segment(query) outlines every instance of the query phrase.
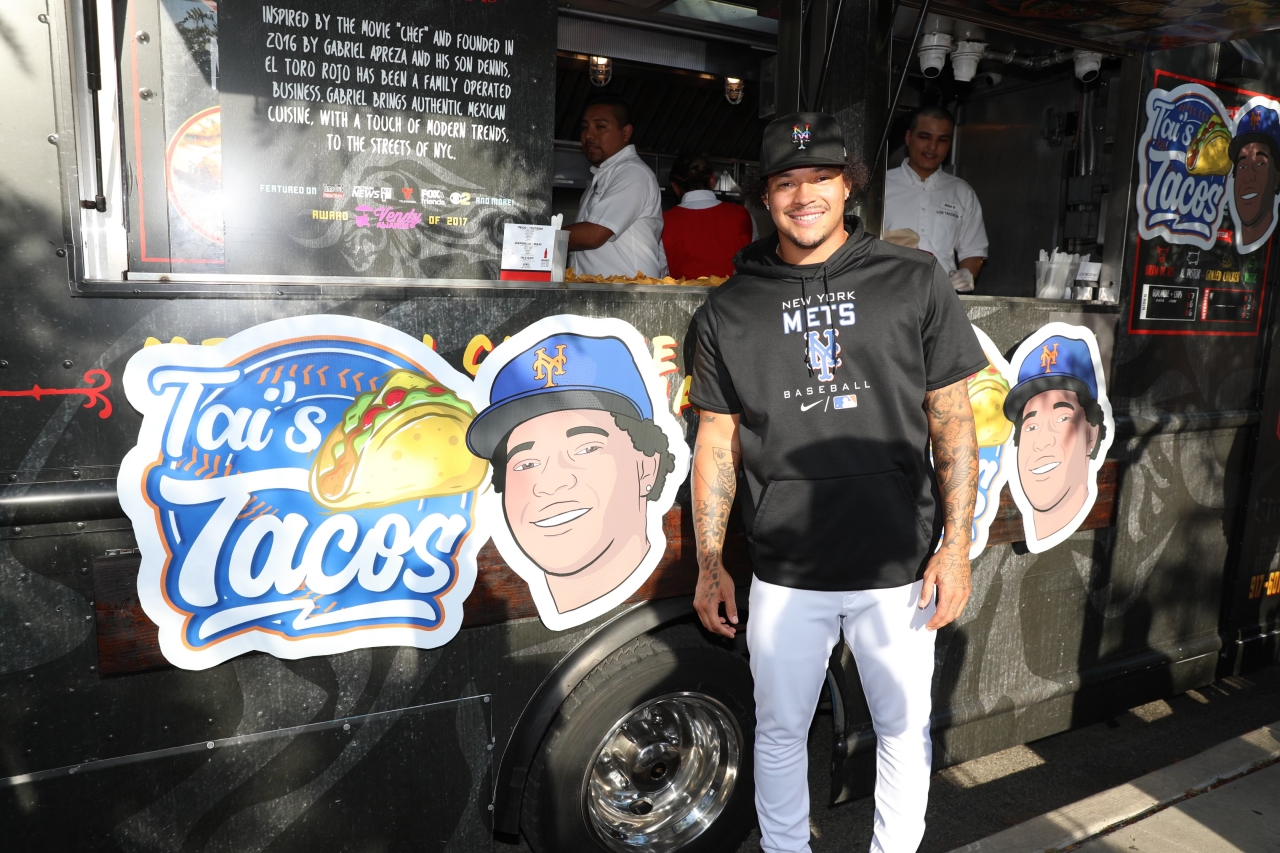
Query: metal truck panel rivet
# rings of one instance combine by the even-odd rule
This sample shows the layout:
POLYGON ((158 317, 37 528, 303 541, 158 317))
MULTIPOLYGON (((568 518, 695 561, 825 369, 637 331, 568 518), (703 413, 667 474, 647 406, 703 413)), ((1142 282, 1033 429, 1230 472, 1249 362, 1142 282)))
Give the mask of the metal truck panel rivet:
POLYGON ((90 620, 92 617, 91 615, 87 615, 84 617, 86 621, 90 620))
POLYGON ((150 101, 155 95, 154 91, 149 88, 144 87, 139 89, 138 93, 140 98, 145 101, 150 101))
POLYGON ((56 145, 60 139, 56 133, 54 134, 49 134, 47 137, 47 141, 51 144, 56 145))
POLYGON ((41 23, 48 24, 48 15, 44 13, 40 13, 37 17, 41 23))
POLYGON ((491 698, 487 695, 483 697, 483 702, 485 703, 489 703, 491 698))
POLYGON ((489 811, 493 811, 494 810, 494 806, 491 802, 487 807, 489 811))
MULTIPOLYGON (((4 369, 8 367, 9 363, 5 360, 0 360, 0 369, 4 369)), ((11 475, 12 477, 16 479, 16 475, 11 475)))
POLYGON ((65 249, 60 248, 55 251, 55 255, 60 258, 64 258, 67 254, 65 249))
POLYGON ((491 751, 492 750, 494 745, 491 743, 487 744, 486 745, 486 749, 491 751))
POLYGON ((14 530, 15 535, 17 534, 21 534, 23 528, 19 527, 15 527, 14 530))
POLYGON ((136 40, 140 43, 145 44, 149 43, 150 39, 149 33, 145 31, 139 30, 135 35, 136 40))
POLYGON ((345 723, 343 726, 343 730, 346 731, 350 731, 351 727, 349 723, 345 723))
POLYGON ((74 366, 72 360, 64 360, 62 365, 65 369, 69 369, 74 366))
POLYGON ((81 471, 79 470, 73 470, 72 473, 73 478, 80 478, 81 476, 81 471))
POLYGON ((85 523, 83 522, 77 522, 76 527, 81 530, 85 528, 85 523))
POLYGON ((214 749, 215 745, 213 741, 210 741, 206 743, 206 748, 211 750, 214 749))
POLYGON ((31 623, 29 622, 24 622, 24 627, 30 628, 31 627, 31 623))

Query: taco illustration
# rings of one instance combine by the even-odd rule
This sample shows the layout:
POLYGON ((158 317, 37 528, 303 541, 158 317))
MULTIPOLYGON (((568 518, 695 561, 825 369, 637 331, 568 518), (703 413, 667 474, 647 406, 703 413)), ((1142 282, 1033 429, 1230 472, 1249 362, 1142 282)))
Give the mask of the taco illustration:
POLYGON ((1001 445, 1008 440, 1012 430, 1012 424, 1004 415, 1003 406, 1010 389, 1007 381, 993 365, 989 365, 968 379, 968 388, 979 447, 992 447, 1001 445))
POLYGON ((471 405, 426 375, 398 369, 384 376, 381 389, 359 396, 321 446, 310 472, 310 491, 315 500, 330 509, 355 509, 392 505, 403 501, 458 494, 477 488, 485 476, 487 463, 469 453, 464 436, 476 413, 471 405))
POLYGON ((1221 117, 1215 114, 1203 124, 1187 149, 1186 164, 1188 173, 1194 175, 1228 175, 1232 168, 1229 150, 1231 135, 1225 123, 1221 117))

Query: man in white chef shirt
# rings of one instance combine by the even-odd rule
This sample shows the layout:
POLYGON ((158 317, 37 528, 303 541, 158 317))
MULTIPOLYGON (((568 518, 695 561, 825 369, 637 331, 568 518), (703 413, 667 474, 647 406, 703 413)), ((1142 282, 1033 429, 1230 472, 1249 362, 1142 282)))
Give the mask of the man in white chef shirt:
POLYGON ((668 266, 661 240, 663 224, 660 189, 654 172, 640 159, 631 140, 633 132, 628 104, 618 96, 602 94, 589 99, 579 127, 582 150, 591 167, 593 181, 582 197, 576 224, 568 226, 570 259, 578 274, 632 276, 638 271, 653 278, 667 275, 668 266))
POLYGON ((912 116, 906 136, 907 157, 900 167, 887 172, 883 232, 909 228, 919 235, 918 248, 934 255, 950 279, 956 292, 970 292, 987 256, 988 242, 979 201, 970 184, 940 169, 949 154, 955 122, 950 112, 938 105, 918 109, 912 116))

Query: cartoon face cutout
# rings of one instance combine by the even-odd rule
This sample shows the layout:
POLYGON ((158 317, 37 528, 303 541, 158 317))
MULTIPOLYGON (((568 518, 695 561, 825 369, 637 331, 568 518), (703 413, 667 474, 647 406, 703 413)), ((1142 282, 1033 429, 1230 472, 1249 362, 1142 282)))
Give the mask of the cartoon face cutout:
POLYGON ((495 544, 510 567, 526 581, 545 625, 559 631, 593 619, 622 603, 643 584, 666 550, 662 522, 687 471, 689 454, 683 431, 671 412, 664 385, 641 334, 622 320, 564 316, 542 319, 506 341, 486 358, 477 376, 478 392, 486 401, 469 428, 466 441, 473 454, 492 463, 492 490, 481 500, 481 511, 492 529, 495 544))
POLYGON ((1102 466, 1115 429, 1096 338, 1089 328, 1050 322, 1017 347, 1011 363, 1017 366, 1017 382, 1004 400, 1004 413, 1013 423, 1017 465, 1008 485, 1021 514, 1028 550, 1038 554, 1062 542, 1080 527, 1097 498, 1097 473, 1102 466))
POLYGON ((1086 409, 1075 390, 1052 389, 1041 392, 1026 402, 1018 426, 1017 456, 1019 477, 1024 493, 1035 512, 1034 519, 1038 538, 1047 538, 1064 527, 1077 515, 1089 496, 1091 454, 1099 438, 1099 425, 1090 423, 1086 409))
POLYGON ((644 455, 608 411, 581 409, 547 413, 518 425, 509 435, 502 504, 506 521, 520 550, 548 575, 549 588, 560 612, 575 609, 615 587, 630 574, 647 553, 646 507, 659 465, 659 455, 644 455))
POLYGON ((1241 237, 1242 244, 1250 244, 1259 240, 1272 227, 1277 190, 1280 185, 1280 172, 1273 160, 1270 147, 1264 143, 1252 142, 1241 147, 1234 167, 1234 201, 1242 232, 1241 237))

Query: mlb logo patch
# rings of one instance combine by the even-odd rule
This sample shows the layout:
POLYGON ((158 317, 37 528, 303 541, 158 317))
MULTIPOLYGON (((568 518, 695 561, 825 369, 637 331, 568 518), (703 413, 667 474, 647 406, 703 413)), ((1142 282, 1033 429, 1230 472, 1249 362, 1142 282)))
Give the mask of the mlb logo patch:
POLYGON ((857 400, 856 395, 843 395, 832 398, 835 410, 857 408, 857 400))

